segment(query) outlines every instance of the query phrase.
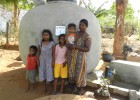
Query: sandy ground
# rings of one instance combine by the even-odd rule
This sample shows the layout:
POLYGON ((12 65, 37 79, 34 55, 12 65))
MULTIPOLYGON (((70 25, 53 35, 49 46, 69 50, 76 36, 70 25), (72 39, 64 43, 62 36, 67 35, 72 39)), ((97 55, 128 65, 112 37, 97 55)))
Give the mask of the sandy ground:
MULTIPOLYGON (((113 44, 114 40, 111 36, 111 38, 107 37, 103 38, 102 39, 102 52, 104 50, 110 52, 108 53, 113 53, 113 44)), ((140 40, 137 39, 137 36, 133 35, 135 36, 132 36, 128 38, 129 40, 128 41, 128 45, 130 45, 132 47, 133 51, 134 52, 140 55, 140 40)))
POLYGON ((11 50, 6 50, 0 49, 0 100, 33 100, 35 98, 42 97, 42 95, 41 90, 37 90, 39 89, 38 86, 39 88, 38 84, 37 87, 36 91, 31 91, 26 93, 24 92, 26 84, 25 73, 25 67, 22 62, 23 61, 17 61, 16 59, 19 55, 19 51, 11 50))

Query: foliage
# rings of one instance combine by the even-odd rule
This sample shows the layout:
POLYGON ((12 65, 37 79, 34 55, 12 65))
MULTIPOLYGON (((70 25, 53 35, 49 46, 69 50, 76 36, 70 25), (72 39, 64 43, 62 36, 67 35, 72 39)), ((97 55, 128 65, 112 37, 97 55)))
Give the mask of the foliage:
POLYGON ((96 8, 92 6, 92 4, 91 0, 89 0, 89 2, 87 6, 85 3, 85 7, 89 10, 98 18, 100 18, 102 16, 107 16, 108 15, 107 10, 102 8, 103 7, 105 3, 106 3, 108 2, 104 2, 101 6, 98 6, 100 7, 96 9, 96 8))
MULTIPOLYGON (((12 22, 10 22, 11 24, 9 25, 13 27, 11 29, 13 33, 17 33, 18 31, 19 18, 20 10, 23 9, 29 10, 30 9, 35 5, 32 4, 34 3, 30 1, 32 0, 0 0, 0 5, 2 5, 1 8, 8 12, 8 11, 12 13, 13 13, 12 16, 12 22)), ((9 22, 8 18, 7 21, 9 22)), ((1 17, 3 17, 2 15, 1 17)))
MULTIPOLYGON (((100 17, 99 18, 100 23, 103 28, 114 28, 115 29, 116 14, 116 2, 114 2, 109 10, 106 10, 106 13, 109 15, 105 16, 104 15, 100 17)), ((129 25, 129 29, 124 29, 127 30, 131 30, 133 25, 134 28, 137 26, 133 23, 135 22, 134 18, 135 20, 134 15, 134 11, 131 5, 131 4, 128 3, 125 16, 125 24, 128 24, 129 25)), ((126 31, 125 33, 127 33, 126 31)))
POLYGON ((13 5, 16 4, 17 5, 19 9, 24 9, 28 10, 32 8, 33 8, 34 5, 32 1, 30 0, 0 0, 0 4, 6 9, 11 10, 13 10, 13 5))

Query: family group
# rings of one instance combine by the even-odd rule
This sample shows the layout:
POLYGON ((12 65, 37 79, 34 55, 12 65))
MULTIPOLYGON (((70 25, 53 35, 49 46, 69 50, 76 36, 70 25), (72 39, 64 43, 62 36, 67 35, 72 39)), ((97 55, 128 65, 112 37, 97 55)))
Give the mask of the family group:
POLYGON ((74 23, 70 23, 67 28, 69 30, 64 34, 59 35, 58 40, 58 44, 54 43, 52 34, 50 30, 46 29, 42 31, 42 40, 38 43, 37 47, 33 45, 29 47, 29 53, 27 57, 27 61, 26 68, 27 69, 26 73, 26 77, 28 81, 28 83, 26 91, 28 91, 35 88, 36 78, 37 73, 39 76, 39 81, 40 81, 42 85, 43 93, 47 92, 47 88, 46 84, 49 84, 50 92, 54 94, 63 93, 65 80, 66 81, 68 81, 68 84, 72 91, 71 92, 75 94, 83 94, 83 89, 86 85, 86 70, 87 66, 86 53, 90 51, 91 41, 91 39, 89 35, 86 31, 86 30, 88 26, 88 22, 86 19, 82 19, 79 23, 79 29, 78 33, 76 30, 76 26, 74 23), (59 91, 58 88, 58 79, 61 79, 61 85, 59 91))

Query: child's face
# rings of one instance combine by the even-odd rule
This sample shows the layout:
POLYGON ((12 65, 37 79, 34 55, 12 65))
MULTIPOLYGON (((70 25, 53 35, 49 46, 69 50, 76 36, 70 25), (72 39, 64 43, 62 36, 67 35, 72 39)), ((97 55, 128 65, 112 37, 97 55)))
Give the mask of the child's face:
POLYGON ((66 41, 64 36, 60 37, 59 43, 60 42, 61 44, 65 44, 65 40, 66 41))
POLYGON ((69 33, 75 33, 76 31, 77 30, 73 27, 69 27, 68 30, 69 33))
POLYGON ((43 34, 43 39, 45 40, 49 40, 50 37, 48 33, 46 32, 44 33, 43 34))
POLYGON ((29 51, 29 55, 31 55, 31 56, 35 54, 35 52, 33 48, 30 48, 29 51))

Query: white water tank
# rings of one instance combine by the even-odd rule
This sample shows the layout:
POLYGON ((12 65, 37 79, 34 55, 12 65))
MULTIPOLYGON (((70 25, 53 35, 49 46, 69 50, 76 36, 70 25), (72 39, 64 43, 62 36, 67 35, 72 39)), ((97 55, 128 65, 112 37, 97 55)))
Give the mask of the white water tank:
POLYGON ((91 49, 87 56, 87 71, 88 73, 92 71, 97 65, 99 61, 100 57, 101 45, 101 31, 98 19, 94 16, 95 15, 86 9, 78 6, 74 3, 70 2, 48 2, 47 4, 38 6, 34 8, 27 12, 21 21, 19 29, 19 46, 21 57, 24 63, 26 63, 26 58, 28 53, 28 49, 30 45, 36 45, 41 39, 41 33, 43 29, 49 29, 52 31, 54 40, 56 43, 59 37, 55 36, 55 27, 58 26, 62 26, 60 25, 66 26, 70 23, 75 23, 77 27, 77 32, 79 29, 79 21, 82 19, 87 19, 89 23, 89 27, 88 27, 87 31, 91 37, 92 38, 92 42, 91 49))

